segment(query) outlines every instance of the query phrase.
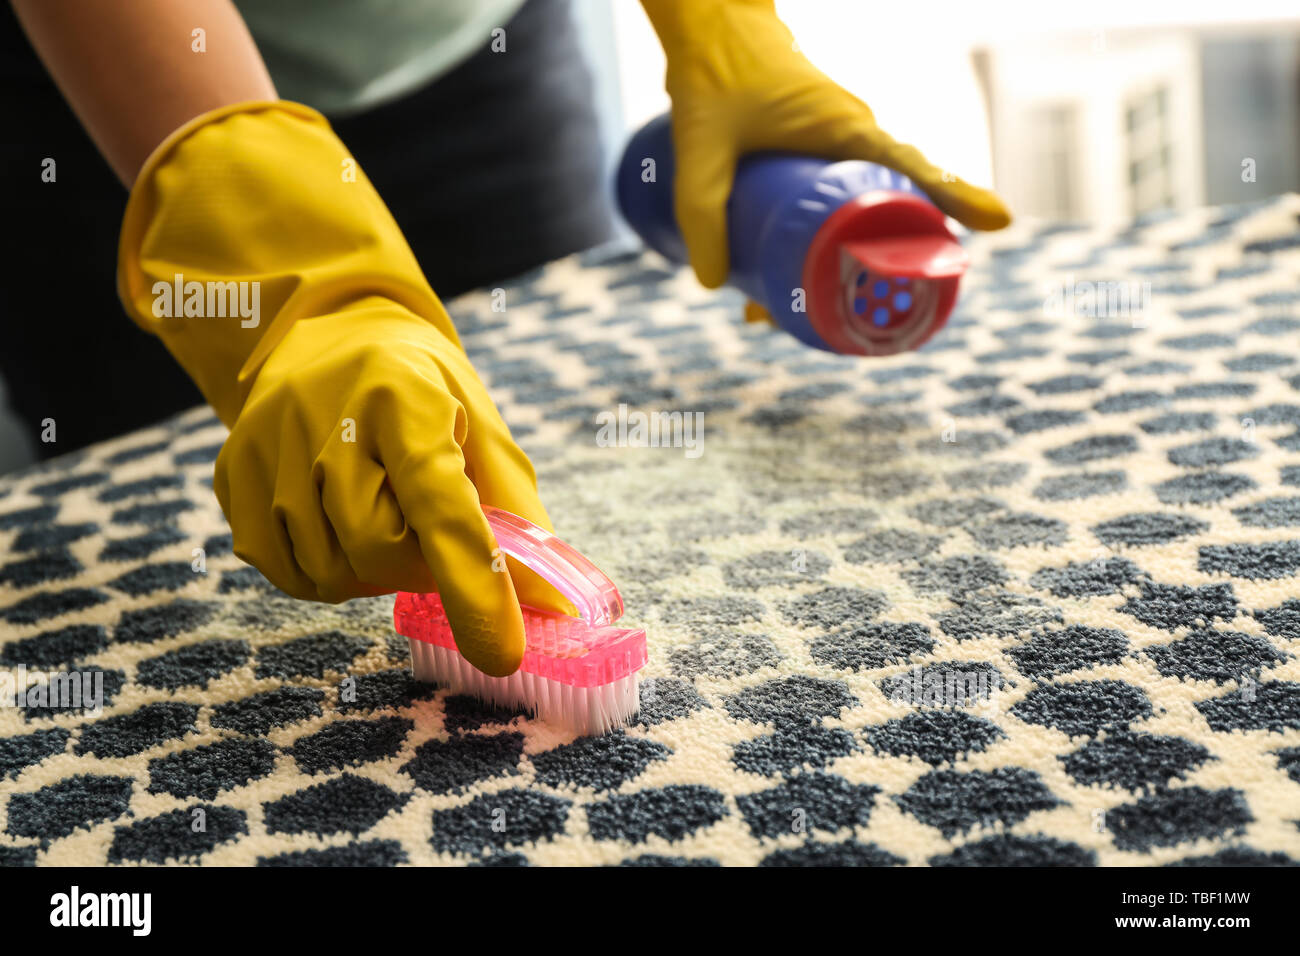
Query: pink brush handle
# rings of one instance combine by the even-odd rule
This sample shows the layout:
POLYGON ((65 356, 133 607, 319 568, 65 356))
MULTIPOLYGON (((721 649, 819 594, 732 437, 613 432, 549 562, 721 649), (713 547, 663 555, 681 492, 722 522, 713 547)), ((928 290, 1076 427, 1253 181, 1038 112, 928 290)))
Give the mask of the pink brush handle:
POLYGON ((486 505, 483 510, 495 535, 500 549, 551 584, 574 604, 583 620, 592 628, 606 626, 621 618, 623 611, 622 599, 614 583, 579 552, 551 533, 519 516, 499 508, 486 505))

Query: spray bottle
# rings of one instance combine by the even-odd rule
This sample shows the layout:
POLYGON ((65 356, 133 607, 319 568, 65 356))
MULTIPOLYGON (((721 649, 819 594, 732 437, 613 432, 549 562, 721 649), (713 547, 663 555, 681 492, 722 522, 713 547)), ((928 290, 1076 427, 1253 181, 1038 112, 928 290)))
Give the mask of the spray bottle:
MULTIPOLYGON (((727 211, 730 263, 728 283, 765 308, 779 326, 810 346, 844 354, 881 356, 918 348, 943 327, 953 307, 968 257, 946 225, 945 216, 907 176, 865 160, 833 162, 795 153, 763 152, 744 157, 738 164, 727 211)), ((649 122, 631 138, 617 170, 615 190, 624 217, 649 246, 672 261, 686 263, 687 252, 674 216, 673 187, 675 163, 669 115, 665 114, 649 122)))

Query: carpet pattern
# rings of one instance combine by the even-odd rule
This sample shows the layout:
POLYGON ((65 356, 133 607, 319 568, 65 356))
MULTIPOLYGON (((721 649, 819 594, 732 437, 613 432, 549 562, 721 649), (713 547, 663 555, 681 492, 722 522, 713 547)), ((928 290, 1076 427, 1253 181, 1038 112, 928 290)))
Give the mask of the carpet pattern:
POLYGON ((411 682, 387 597, 325 607, 288 600, 235 557, 209 482, 223 430, 206 409, 0 482, 0 672, 101 672, 106 703, 100 715, 36 702, 0 709, 0 863, 411 864, 1295 865, 1300 842, 1300 196, 1156 218, 1109 230, 1028 223, 968 243, 976 262, 950 327, 922 352, 881 360, 841 359, 739 319, 740 303, 647 255, 599 265, 569 258, 508 286, 450 304, 467 347, 533 462, 557 528, 620 583, 631 623, 648 629, 651 656, 638 723, 606 738, 574 739, 529 719, 411 682), (596 416, 627 409, 704 414, 698 447, 605 447, 596 416), (1150 292, 1137 316, 1087 292, 1118 281, 1150 292))

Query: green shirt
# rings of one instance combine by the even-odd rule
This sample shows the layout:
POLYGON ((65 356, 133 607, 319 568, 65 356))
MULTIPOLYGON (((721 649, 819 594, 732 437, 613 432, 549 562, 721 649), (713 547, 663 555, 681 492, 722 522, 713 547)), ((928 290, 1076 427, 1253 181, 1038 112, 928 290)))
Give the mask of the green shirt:
POLYGON ((525 0, 235 0, 263 56, 280 96, 336 115, 356 112, 409 93, 443 74, 492 41, 494 29, 506 26, 525 0))

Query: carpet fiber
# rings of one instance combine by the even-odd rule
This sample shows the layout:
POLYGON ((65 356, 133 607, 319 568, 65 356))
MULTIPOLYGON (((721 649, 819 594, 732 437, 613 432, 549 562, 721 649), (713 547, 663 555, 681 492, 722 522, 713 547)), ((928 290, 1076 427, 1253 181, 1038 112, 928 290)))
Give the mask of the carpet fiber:
POLYGON ((1300 196, 1251 207, 1190 212, 1109 231, 1028 224, 969 242, 976 263, 950 327, 924 351, 883 360, 849 360, 807 349, 776 331, 740 322, 738 299, 709 292, 647 255, 600 266, 567 259, 505 288, 451 303, 467 347, 533 462, 557 528, 620 583, 631 623, 647 628, 651 653, 640 720, 625 732, 587 740, 411 682, 387 597, 326 607, 288 600, 237 559, 209 482, 223 431, 206 410, 0 481, 0 663, 5 671, 102 671, 107 704, 100 716, 33 705, 0 709, 0 862, 14 864, 181 862, 284 865, 434 863, 964 864, 1295 864, 1300 848, 1300 196), (604 447, 596 417, 634 411, 704 413, 698 447, 604 447), (1139 315, 1114 298, 1119 282, 1141 291, 1139 315))

